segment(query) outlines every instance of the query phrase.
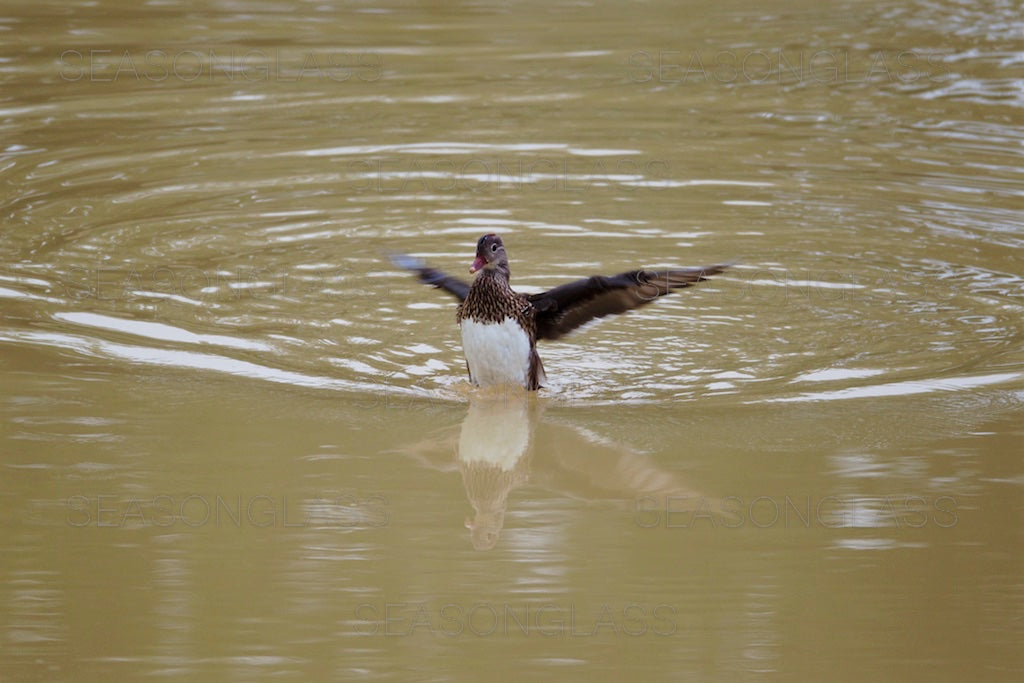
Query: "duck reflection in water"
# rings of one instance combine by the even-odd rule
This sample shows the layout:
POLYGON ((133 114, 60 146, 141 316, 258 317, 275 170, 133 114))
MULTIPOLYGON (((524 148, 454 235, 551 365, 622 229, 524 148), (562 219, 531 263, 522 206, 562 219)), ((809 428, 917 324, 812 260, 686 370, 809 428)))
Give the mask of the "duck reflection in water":
POLYGON ((530 472, 529 460, 532 426, 530 411, 538 409, 537 402, 524 393, 517 395, 503 391, 501 396, 487 395, 471 401, 468 413, 462 423, 457 454, 457 461, 469 501, 475 511, 475 516, 464 521, 476 549, 491 549, 497 544, 503 525, 509 492, 528 481, 530 472))
POLYGON ((731 517, 720 499, 705 495, 688 485, 679 473, 667 469, 654 458, 631 449, 628 445, 612 443, 560 419, 543 415, 546 408, 555 404, 517 387, 492 387, 474 390, 457 439, 450 432, 400 449, 431 468, 452 471, 450 453, 455 449, 455 466, 461 474, 467 497, 475 513, 464 521, 475 549, 492 550, 499 542, 511 493, 527 484, 578 500, 615 502, 632 504, 641 499, 700 501, 702 512, 718 518, 731 517))

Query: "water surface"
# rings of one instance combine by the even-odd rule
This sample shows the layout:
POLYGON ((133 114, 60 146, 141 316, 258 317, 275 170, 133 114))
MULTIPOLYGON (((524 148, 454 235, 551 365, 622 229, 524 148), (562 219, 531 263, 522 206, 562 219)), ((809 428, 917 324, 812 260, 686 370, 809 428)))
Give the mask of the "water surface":
POLYGON ((1013 2, 832 3, 464 4, 450 7, 289 3, 8 3, 0 18, 0 216, 0 369, 2 384, 0 671, 15 680, 345 678, 437 679, 638 674, 646 679, 830 678, 1018 678, 1021 672, 1024 344, 1023 23, 1013 2), (504 235, 516 287, 532 292, 593 273, 738 261, 729 274, 541 348, 550 385, 532 398, 469 389, 450 300, 390 266, 387 251, 409 252, 453 273, 466 273, 479 234, 504 235))

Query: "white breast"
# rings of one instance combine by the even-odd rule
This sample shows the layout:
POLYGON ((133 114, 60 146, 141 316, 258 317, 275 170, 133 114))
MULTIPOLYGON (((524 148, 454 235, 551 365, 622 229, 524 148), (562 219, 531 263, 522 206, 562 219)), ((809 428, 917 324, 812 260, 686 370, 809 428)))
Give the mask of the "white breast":
POLYGON ((500 323, 482 323, 467 319, 461 322, 463 346, 472 381, 479 386, 486 386, 498 384, 513 384, 526 385, 528 376, 530 353, 530 344, 528 334, 511 318, 506 318, 500 323))

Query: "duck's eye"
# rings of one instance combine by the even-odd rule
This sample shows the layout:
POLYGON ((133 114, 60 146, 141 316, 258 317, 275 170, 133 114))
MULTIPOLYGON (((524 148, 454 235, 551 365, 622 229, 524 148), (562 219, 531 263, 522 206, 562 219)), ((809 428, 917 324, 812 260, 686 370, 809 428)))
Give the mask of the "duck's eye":
POLYGON ((495 244, 492 244, 491 249, 492 252, 496 252, 498 250, 498 246, 497 243, 493 243, 495 244))

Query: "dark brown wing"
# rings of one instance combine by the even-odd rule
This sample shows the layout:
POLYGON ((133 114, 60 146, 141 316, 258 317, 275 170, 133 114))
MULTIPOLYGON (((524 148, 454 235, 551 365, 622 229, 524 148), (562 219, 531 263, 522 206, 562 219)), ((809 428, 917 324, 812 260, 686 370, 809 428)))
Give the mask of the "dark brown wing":
POLYGON ((612 276, 594 276, 565 284, 546 292, 530 295, 529 299, 536 310, 537 339, 557 339, 583 324, 597 318, 624 312, 647 304, 661 296, 704 280, 709 276, 721 273, 732 264, 721 264, 702 268, 656 271, 631 271, 612 276))
POLYGON ((448 275, 441 271, 426 266, 424 262, 414 257, 403 254, 389 254, 390 259, 395 265, 415 272, 423 283, 435 286, 448 292, 457 298, 460 302, 465 300, 470 288, 470 284, 458 278, 448 275))

